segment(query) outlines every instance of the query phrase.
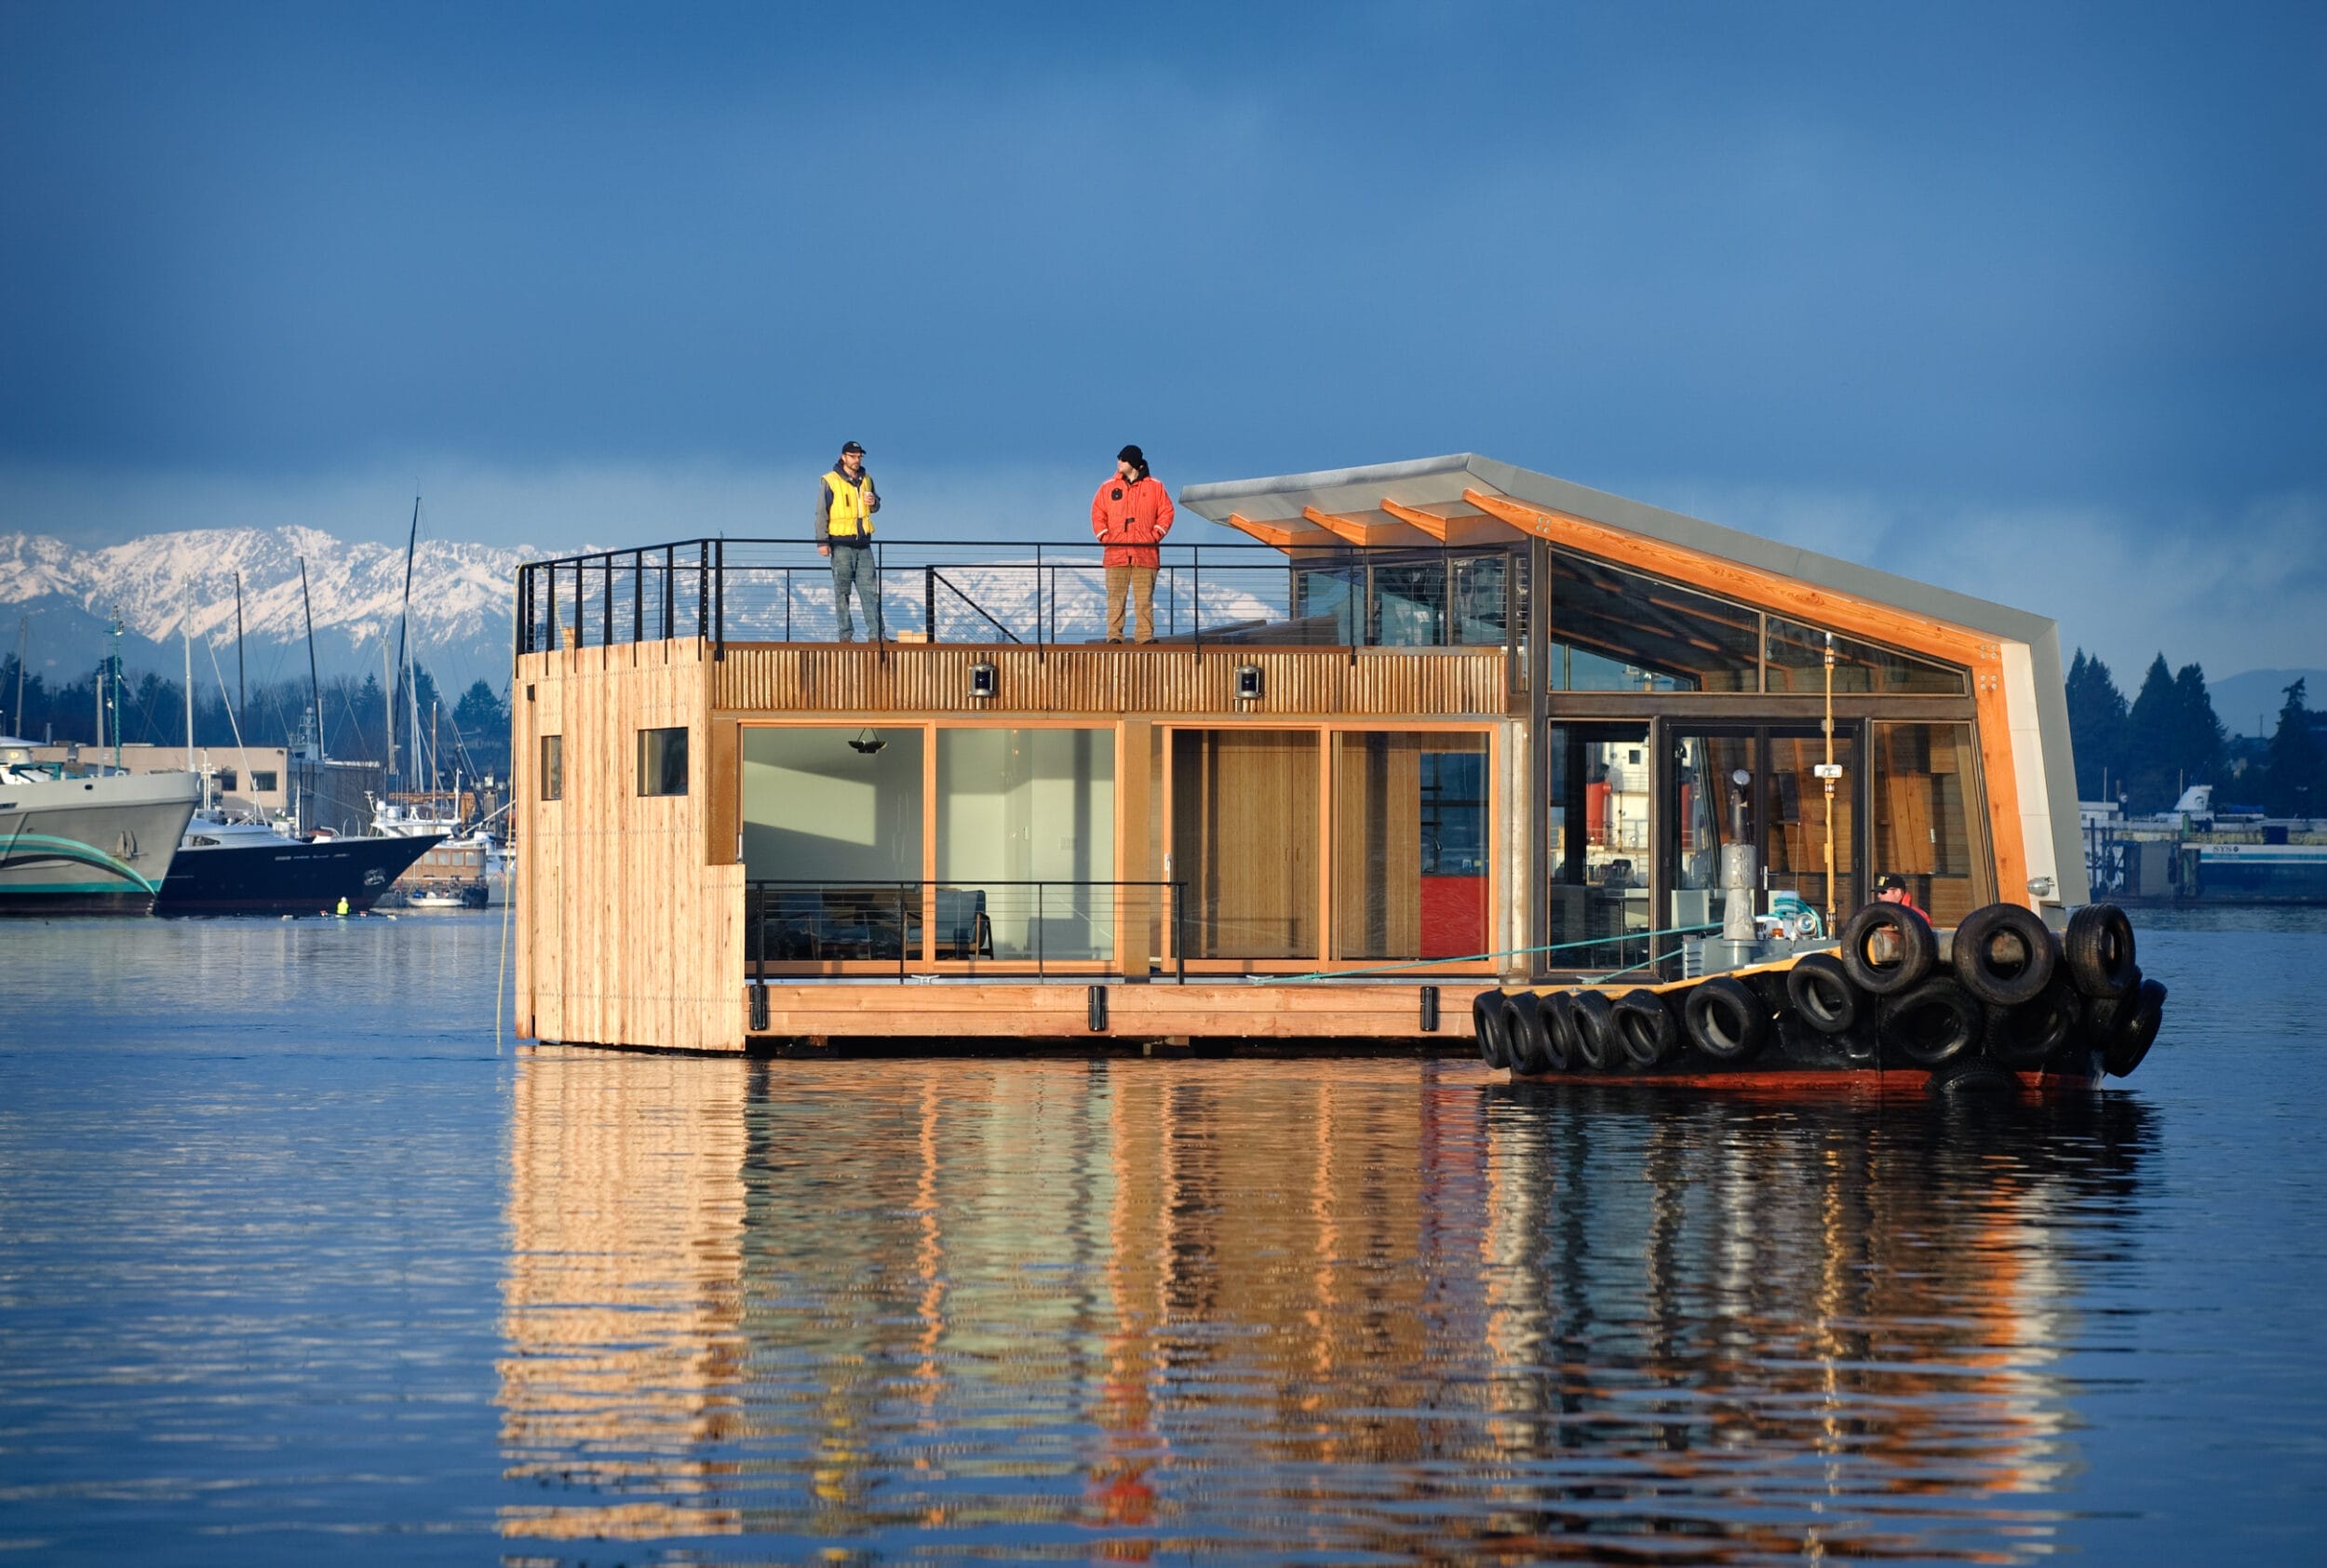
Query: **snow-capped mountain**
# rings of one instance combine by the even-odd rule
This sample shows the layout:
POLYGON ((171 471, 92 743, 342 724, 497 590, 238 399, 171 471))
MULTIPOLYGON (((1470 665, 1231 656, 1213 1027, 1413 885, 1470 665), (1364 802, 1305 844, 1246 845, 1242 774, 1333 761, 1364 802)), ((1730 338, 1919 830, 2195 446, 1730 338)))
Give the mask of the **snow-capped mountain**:
MULTIPOLYGON (((116 612, 123 625, 122 653, 128 667, 174 671, 181 662, 181 633, 191 632, 198 663, 208 659, 200 644, 231 649, 235 629, 235 575, 241 574, 244 635, 253 657, 275 645, 303 644, 306 626, 299 572, 304 557, 319 662, 326 672, 377 673, 383 635, 393 650, 404 601, 405 552, 384 543, 343 542, 316 529, 293 527, 276 529, 235 529, 157 533, 102 548, 82 549, 50 536, 0 533, 0 656, 17 649, 18 617, 30 613, 27 663, 34 670, 74 678, 99 662, 116 612)), ((454 542, 422 541, 412 562, 411 636, 413 650, 445 685, 485 676, 498 684, 506 678, 516 568, 532 552, 454 542)))

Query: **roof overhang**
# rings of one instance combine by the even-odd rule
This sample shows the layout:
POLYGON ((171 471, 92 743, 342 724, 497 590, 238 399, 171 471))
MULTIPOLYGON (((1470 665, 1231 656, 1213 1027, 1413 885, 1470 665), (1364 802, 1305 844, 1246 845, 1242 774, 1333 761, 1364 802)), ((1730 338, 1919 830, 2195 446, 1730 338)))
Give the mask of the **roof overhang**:
POLYGON ((1476 503, 1475 496, 1518 503, 1521 508, 1653 541, 1940 623, 2032 646, 2055 629, 2052 620, 1473 454, 1468 453, 1335 470, 1186 486, 1177 503, 1205 517, 1275 544, 1291 530, 1314 543, 1397 543, 1385 530, 1370 538, 1335 529, 1325 518, 1375 524, 1396 522, 1417 530, 1404 539, 1421 543, 1433 518, 1454 532, 1445 543, 1513 541, 1534 531, 1476 503))

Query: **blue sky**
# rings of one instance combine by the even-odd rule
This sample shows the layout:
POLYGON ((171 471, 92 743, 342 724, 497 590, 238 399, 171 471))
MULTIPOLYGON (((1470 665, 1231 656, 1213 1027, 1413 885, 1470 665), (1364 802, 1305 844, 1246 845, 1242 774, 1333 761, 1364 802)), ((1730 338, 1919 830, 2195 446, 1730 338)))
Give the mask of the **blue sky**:
POLYGON ((797 532, 805 484, 845 436, 870 446, 899 533, 1066 538, 1118 445, 1137 439, 1174 485, 1470 449, 2051 613, 2132 679, 2156 648, 2214 672, 2327 660, 2327 11, 2317 6, 1173 6, 1123 14, 1069 7, 123 7, 0 4, 0 526, 92 540, 207 523, 301 521, 369 538, 396 535, 417 486, 436 534, 558 548, 706 531, 797 532))

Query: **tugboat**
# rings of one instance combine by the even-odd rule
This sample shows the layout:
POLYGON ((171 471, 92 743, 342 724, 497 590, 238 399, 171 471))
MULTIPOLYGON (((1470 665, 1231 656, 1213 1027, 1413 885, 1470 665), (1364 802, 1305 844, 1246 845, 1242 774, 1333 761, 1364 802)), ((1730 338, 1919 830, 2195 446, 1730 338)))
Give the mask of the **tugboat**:
POLYGON ((2121 910, 2106 903, 2080 906, 2058 939, 2039 917, 2021 905, 1993 904, 1973 912, 1951 931, 1937 932, 1913 905, 1876 903, 1857 912, 1833 945, 1688 981, 1632 987, 1580 986, 1479 991, 1471 1006, 1482 1059, 1522 1079, 1580 1077, 1740 1087, 1761 1085, 2031 1091, 2131 1075, 2146 1055, 2160 1028, 2167 987, 2140 972, 2132 926, 2121 910))
POLYGON ((442 840, 440 837, 353 838, 321 833, 307 838, 289 838, 262 824, 204 817, 192 822, 153 908, 155 915, 299 915, 334 912, 343 901, 346 913, 367 913, 411 864, 442 840))
POLYGON ((144 914, 152 909, 179 839, 199 799, 200 781, 194 773, 70 773, 62 764, 34 762, 33 742, 0 737, 0 915, 144 914))

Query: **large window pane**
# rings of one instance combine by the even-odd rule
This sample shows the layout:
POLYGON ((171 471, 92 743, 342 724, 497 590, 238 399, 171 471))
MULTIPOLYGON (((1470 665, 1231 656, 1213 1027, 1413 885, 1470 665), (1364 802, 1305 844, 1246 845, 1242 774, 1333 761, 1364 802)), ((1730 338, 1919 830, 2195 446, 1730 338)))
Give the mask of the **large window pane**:
POLYGON ((1978 821, 1981 810, 1970 725, 1877 722, 1874 727, 1874 873, 1904 876, 1912 896, 1938 926, 1952 926, 1992 896, 1978 821))
POLYGON ((1486 948, 1486 737, 1476 734, 1398 734, 1379 732, 1338 736, 1336 762, 1336 949, 1339 958, 1388 960, 1461 958, 1480 954, 1486 948))
POLYGON ((1187 889, 1186 945, 1189 958, 1311 958, 1317 956, 1318 843, 1320 821, 1317 736, 1314 732, 1270 730, 1177 730, 1172 735, 1173 874, 1187 889))
POLYGON ((1780 735, 1770 736, 1766 798, 1769 820, 1764 845, 1769 893, 1768 911, 1774 915, 1796 914, 1805 907, 1816 916, 1819 931, 1827 930, 1829 908, 1825 857, 1830 833, 1835 860, 1835 890, 1831 904, 1836 921, 1847 919, 1858 902, 1854 850, 1855 807, 1860 776, 1854 733, 1837 729, 1833 755, 1844 772, 1836 784, 1830 825, 1824 784, 1814 771, 1826 758, 1823 738, 1780 735))
POLYGON ((1554 690, 1751 691, 1757 690, 1761 635, 1757 611, 1561 550, 1553 554, 1549 677, 1554 690))
MULTIPOLYGON (((1111 957, 1119 904, 1113 886, 1114 736, 1111 730, 1030 729, 941 730, 937 738, 935 939, 938 958, 1062 960, 1111 957)), ((1137 921, 1153 905, 1151 891, 1126 890, 1121 916, 1137 921)))
POLYGON ((757 894, 751 955, 771 959, 861 959, 920 956, 923 741, 920 729, 867 730, 838 727, 745 727, 741 735, 744 857, 747 880, 777 883, 757 894))
POLYGON ((1648 955, 1644 933, 1651 929, 1649 903, 1651 769, 1648 760, 1647 726, 1634 724, 1556 725, 1549 736, 1550 805, 1547 827, 1551 864, 1549 951, 1536 961, 1544 970, 1610 970, 1639 962, 1648 955))
MULTIPOLYGON (((1845 693, 1926 694, 1963 694, 1968 690, 1964 671, 1837 635, 1833 639, 1836 657, 1833 690, 1845 693)), ((1825 690, 1823 661, 1827 634, 1823 630, 1772 616, 1768 620, 1768 690, 1815 694, 1825 690)))

